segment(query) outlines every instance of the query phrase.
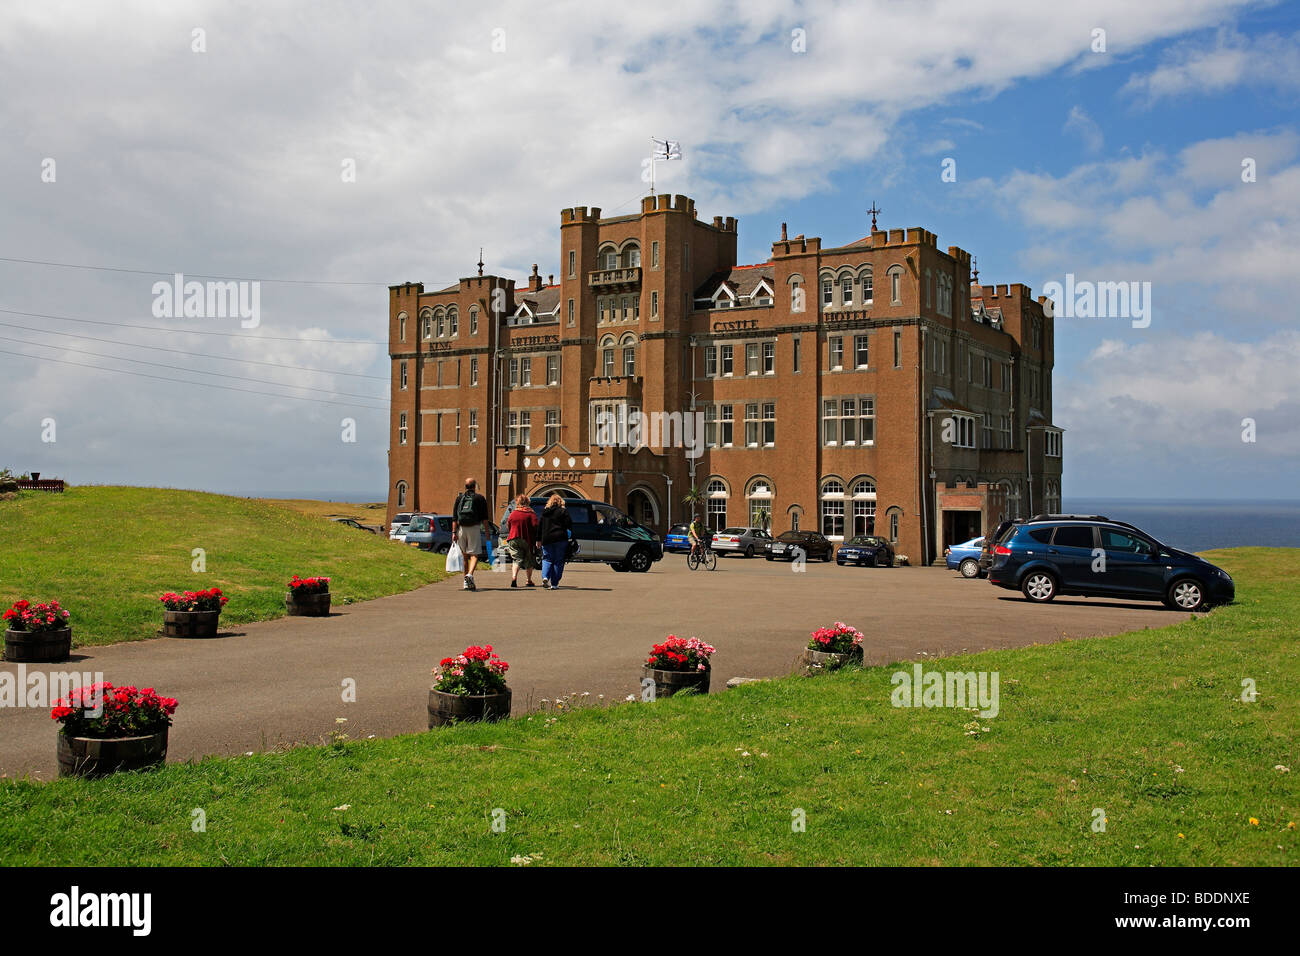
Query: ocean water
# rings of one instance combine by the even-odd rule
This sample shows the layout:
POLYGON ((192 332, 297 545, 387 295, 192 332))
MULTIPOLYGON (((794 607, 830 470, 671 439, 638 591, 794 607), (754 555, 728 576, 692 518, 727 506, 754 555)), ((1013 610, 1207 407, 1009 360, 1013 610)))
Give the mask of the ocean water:
POLYGON ((1262 546, 1300 547, 1300 500, 1164 500, 1120 498, 1066 498, 1063 502, 1063 511, 1076 514, 1099 514, 1135 525, 1162 543, 1183 550, 1195 552, 1216 548, 1257 545, 1262 546))

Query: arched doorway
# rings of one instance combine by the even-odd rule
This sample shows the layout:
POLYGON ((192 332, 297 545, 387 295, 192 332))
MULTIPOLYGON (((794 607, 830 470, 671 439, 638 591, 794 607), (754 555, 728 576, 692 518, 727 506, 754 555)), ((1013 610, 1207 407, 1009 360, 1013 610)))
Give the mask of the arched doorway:
POLYGON ((587 497, 565 485, 546 485, 535 490, 529 493, 530 497, 549 497, 550 494, 557 493, 562 497, 568 499, 579 499, 587 497))
POLYGON ((637 487, 628 492, 626 513, 635 521, 648 528, 658 529, 660 525, 659 509, 657 500, 653 493, 643 487, 637 487))

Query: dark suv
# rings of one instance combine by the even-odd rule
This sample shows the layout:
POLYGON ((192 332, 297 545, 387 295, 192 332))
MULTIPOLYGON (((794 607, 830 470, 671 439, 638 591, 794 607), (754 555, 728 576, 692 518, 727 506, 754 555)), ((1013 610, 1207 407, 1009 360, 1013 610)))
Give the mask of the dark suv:
POLYGON ((1030 602, 1046 602, 1061 594, 1163 601, 1174 610, 1196 611, 1208 605, 1230 603, 1235 597, 1234 582, 1225 571, 1194 555, 1161 544, 1132 525, 1101 516, 1043 515, 1009 524, 993 547, 993 562, 988 575, 990 583, 1008 589, 1019 589, 1030 602))

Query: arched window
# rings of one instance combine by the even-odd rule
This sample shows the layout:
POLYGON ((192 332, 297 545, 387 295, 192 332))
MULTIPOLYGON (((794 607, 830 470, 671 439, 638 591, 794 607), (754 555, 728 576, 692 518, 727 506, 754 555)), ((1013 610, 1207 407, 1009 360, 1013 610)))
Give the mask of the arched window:
POLYGON ((869 268, 865 268, 859 272, 859 281, 861 288, 861 297, 863 304, 868 305, 872 304, 874 291, 873 284, 873 271, 869 268))
POLYGON ((890 288, 891 304, 901 304, 901 293, 902 267, 895 265, 888 270, 888 275, 890 283, 890 288))
POLYGON ((787 515, 790 531, 799 531, 804 510, 801 505, 793 504, 787 508, 787 515))
POLYGON ((603 270, 610 270, 618 268, 618 250, 611 242, 600 247, 597 254, 597 261, 598 269, 603 270))
POLYGON ((430 339, 433 335, 433 314, 431 309, 427 309, 421 312, 422 330, 422 335, 424 339, 430 339))
POLYGON ((795 313, 801 313, 806 311, 806 292, 804 288, 804 281, 802 275, 797 273, 790 276, 786 279, 790 289, 790 312, 795 313))
POLYGON ((406 336, 407 313, 403 312, 398 315, 399 335, 399 341, 405 342, 406 336))
POLYGON ((766 530, 770 530, 774 497, 772 482, 766 476, 756 476, 749 481, 746 491, 746 496, 749 503, 749 526, 766 530))
POLYGON ((601 341, 601 374, 606 378, 612 377, 616 374, 615 367, 615 341, 613 336, 608 335, 601 341))
POLYGON ((1005 478, 1000 483, 1005 490, 1006 497, 1005 518, 1011 519, 1020 518, 1020 494, 1019 483, 1005 478))
POLYGON ((888 533, 890 542, 894 544, 898 543, 902 513, 901 509, 896 507, 892 507, 887 511, 888 533))
POLYGON ((448 335, 453 338, 458 336, 458 309, 454 306, 448 308, 447 314, 448 320, 448 335))
POLYGON ((407 497, 407 484, 403 481, 399 481, 396 486, 397 494, 397 507, 402 508, 406 507, 407 497))
POLYGON ((629 377, 634 377, 636 373, 636 341, 635 336, 628 334, 622 338, 621 343, 622 375, 629 377))
POLYGON ((1043 508, 1044 512, 1050 514, 1056 514, 1061 512, 1060 486, 1056 481, 1049 479, 1045 482, 1043 508))
POLYGON ((843 539, 845 530, 845 489, 842 480, 835 478, 827 478, 822 482, 820 498, 821 510, 821 533, 828 538, 843 539))
POLYGON ((446 317, 444 309, 440 307, 434 311, 434 318, 435 336, 439 338, 444 337, 446 330, 446 317))
POLYGON ((727 527, 727 505, 729 494, 729 490, 724 480, 718 477, 714 477, 706 484, 706 523, 709 529, 718 532, 727 527))
POLYGON ((622 255, 625 268, 635 268, 640 266, 641 262, 641 256, 639 244, 634 242, 624 247, 622 255))
POLYGON ((477 306, 472 306, 470 309, 470 319, 469 334, 473 336, 478 334, 478 321, 479 311, 477 306))
POLYGON ((877 493, 875 480, 868 476, 854 481, 851 489, 853 508, 852 535, 869 535, 875 533, 875 522, 877 493))

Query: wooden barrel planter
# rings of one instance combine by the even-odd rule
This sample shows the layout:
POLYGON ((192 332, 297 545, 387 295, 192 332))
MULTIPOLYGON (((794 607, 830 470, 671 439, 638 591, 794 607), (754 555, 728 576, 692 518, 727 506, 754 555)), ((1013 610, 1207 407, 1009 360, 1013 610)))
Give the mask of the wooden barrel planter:
POLYGON ((686 688, 696 688, 700 694, 708 694, 710 685, 710 670, 698 671, 686 671, 662 670, 644 666, 642 675, 654 681, 656 699, 663 697, 669 697, 686 688))
POLYGON ((285 594, 285 603, 287 614, 291 616, 302 616, 327 617, 330 612, 331 596, 329 592, 311 593, 304 594, 296 591, 290 591, 285 594))
POLYGON ((801 660, 808 674, 824 671, 836 670, 850 663, 862 664, 863 658, 863 651, 860 645, 848 652, 837 653, 806 649, 801 660))
POLYGON ((211 638, 217 635, 220 611, 182 611, 164 610, 163 636, 183 638, 211 638))
POLYGON ((115 772, 147 769, 164 764, 167 752, 169 727, 164 727, 159 731, 151 735, 119 738, 102 738, 70 737, 61 732, 57 736, 58 776, 63 777, 75 776, 88 777, 103 777, 115 772))
POLYGON ((29 632, 25 631, 5 630, 3 659, 11 662, 30 663, 46 663, 66 661, 69 657, 71 650, 71 627, 65 627, 61 629, 29 632))
POLYGON ((506 718, 510 715, 512 695, 510 689, 506 689, 499 693, 484 695, 458 695, 430 689, 428 701, 428 725, 430 729, 459 722, 484 721, 498 721, 506 718))

